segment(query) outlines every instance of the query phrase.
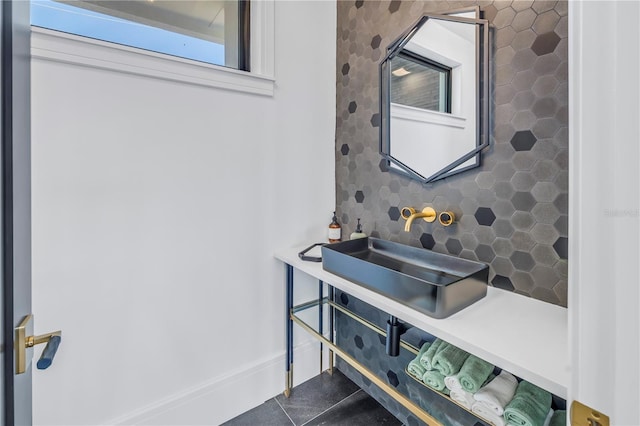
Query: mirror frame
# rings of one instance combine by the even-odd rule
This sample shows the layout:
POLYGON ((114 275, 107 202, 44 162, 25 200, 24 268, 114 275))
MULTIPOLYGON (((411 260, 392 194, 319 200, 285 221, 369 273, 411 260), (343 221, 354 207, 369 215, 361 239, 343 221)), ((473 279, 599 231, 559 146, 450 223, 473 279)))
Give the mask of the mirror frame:
MULTIPOLYGON (((387 48, 387 53, 379 64, 380 104, 380 153, 386 161, 390 171, 396 172, 417 180, 425 184, 457 174, 481 166, 481 151, 490 146, 489 129, 489 82, 490 78, 489 69, 489 24, 488 20, 476 18, 466 18, 442 14, 425 14, 417 22, 404 32, 392 43, 387 48), (475 148, 430 176, 426 177, 422 175, 391 155, 390 147, 391 143, 390 130, 390 92, 391 72, 390 65, 391 59, 398 55, 413 36, 429 19, 434 19, 471 24, 476 26, 476 135, 475 148), (460 165, 475 157, 475 164, 456 169, 460 165), (393 163, 397 168, 391 167, 393 163)), ((479 12, 477 8, 465 10, 468 12, 473 11, 479 12)), ((461 13, 460 10, 447 13, 461 13)))

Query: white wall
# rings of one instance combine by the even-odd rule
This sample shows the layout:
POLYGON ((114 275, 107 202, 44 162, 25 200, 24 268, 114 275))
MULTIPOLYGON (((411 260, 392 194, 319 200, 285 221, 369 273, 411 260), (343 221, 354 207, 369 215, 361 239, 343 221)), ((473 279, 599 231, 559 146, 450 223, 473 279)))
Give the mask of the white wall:
MULTIPOLYGON (((33 304, 37 333, 62 328, 64 339, 52 368, 34 373, 34 424, 54 425, 130 423, 147 424, 218 424, 282 391, 284 384, 284 267, 271 256, 278 247, 322 241, 334 205, 335 61, 335 2, 275 2, 275 94, 271 98, 38 59, 32 63, 33 183, 33 304)), ((297 382, 313 373, 297 369, 297 382)))

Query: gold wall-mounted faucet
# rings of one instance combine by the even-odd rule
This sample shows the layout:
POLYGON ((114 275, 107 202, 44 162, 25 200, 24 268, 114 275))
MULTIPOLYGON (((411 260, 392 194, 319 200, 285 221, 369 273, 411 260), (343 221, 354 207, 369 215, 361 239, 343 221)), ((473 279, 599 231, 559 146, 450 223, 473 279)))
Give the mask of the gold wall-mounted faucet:
POLYGON ((405 232, 410 232, 411 226, 414 220, 422 217, 425 221, 430 223, 435 221, 437 217, 436 211, 431 207, 426 207, 420 212, 416 212, 416 210, 410 207, 404 207, 401 212, 402 218, 406 219, 405 228, 405 232))

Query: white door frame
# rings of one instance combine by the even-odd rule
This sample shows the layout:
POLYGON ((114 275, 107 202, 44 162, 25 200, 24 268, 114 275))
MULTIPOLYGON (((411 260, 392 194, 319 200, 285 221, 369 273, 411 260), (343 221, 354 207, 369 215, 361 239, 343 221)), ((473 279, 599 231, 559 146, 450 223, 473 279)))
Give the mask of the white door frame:
POLYGON ((571 382, 568 390, 569 402, 576 400, 609 416, 613 425, 636 425, 640 416, 640 314, 639 268, 640 262, 639 238, 640 162, 640 64, 640 5, 636 2, 577 1, 569 3, 569 174, 569 271, 568 288, 571 382))
POLYGON ((14 329, 31 311, 31 181, 30 136, 30 6, 28 1, 1 1, 0 25, 1 86, 0 95, 2 104, 0 137, 1 201, 1 236, 2 246, 0 250, 2 305, 2 367, 2 416, 0 422, 8 426, 17 425, 30 425, 32 420, 30 349, 28 350, 26 372, 15 375, 14 329))

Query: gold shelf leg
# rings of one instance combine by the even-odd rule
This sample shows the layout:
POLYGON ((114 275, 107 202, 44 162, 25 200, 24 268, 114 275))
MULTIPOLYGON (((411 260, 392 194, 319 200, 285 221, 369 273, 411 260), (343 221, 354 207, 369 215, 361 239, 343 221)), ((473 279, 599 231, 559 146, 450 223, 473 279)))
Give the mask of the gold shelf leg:
POLYGON ((290 366, 289 370, 285 374, 285 389, 283 393, 284 396, 288 398, 290 397, 293 381, 293 364, 290 364, 290 366))
POLYGON ((285 372, 285 391, 284 389, 283 394, 287 399, 290 395, 289 380, 289 372, 285 372))

